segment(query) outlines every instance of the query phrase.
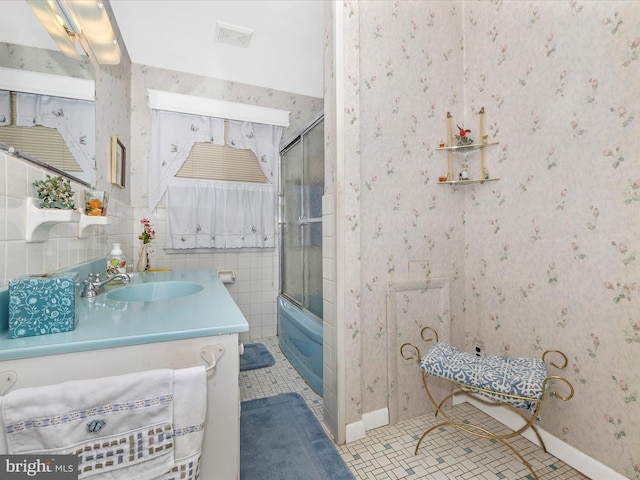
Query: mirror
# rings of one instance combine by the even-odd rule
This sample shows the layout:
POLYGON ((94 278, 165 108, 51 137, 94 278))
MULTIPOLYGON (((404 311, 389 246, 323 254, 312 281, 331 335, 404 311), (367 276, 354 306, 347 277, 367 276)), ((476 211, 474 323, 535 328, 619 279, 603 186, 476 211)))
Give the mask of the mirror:
MULTIPOLYGON (((95 83, 94 68, 88 57, 84 56, 82 60, 78 60, 68 57, 61 53, 49 35, 39 22, 25 1, 7 0, 2 2, 2 9, 3 13, 0 17, 0 64, 7 69, 36 72, 45 72, 73 82, 79 79, 95 83)), ((92 165, 79 172, 53 166, 45 160, 29 155, 22 157, 29 161, 45 167, 58 175, 62 175, 87 186, 94 187, 96 182, 95 157, 95 152, 91 152, 92 165)), ((6 88, 10 85, 0 86, 4 90, 23 90, 18 88, 6 88)), ((91 100, 95 100, 95 86, 91 92, 91 100)))
POLYGON ((0 141, 11 154, 46 167, 58 174, 62 172, 75 180, 90 186, 95 184, 95 102, 93 98, 94 82, 19 70, 0 68, 0 141))
POLYGON ((111 175, 111 183, 120 187, 121 189, 125 187, 126 156, 126 149, 123 143, 114 135, 112 138, 112 152, 111 175))

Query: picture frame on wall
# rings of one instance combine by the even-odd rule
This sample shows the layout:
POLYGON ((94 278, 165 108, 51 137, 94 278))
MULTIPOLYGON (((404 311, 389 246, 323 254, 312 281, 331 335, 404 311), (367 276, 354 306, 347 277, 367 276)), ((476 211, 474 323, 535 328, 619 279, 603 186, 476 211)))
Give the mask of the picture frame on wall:
POLYGON ((112 135, 112 153, 111 176, 111 183, 120 187, 121 188, 125 188, 126 155, 126 149, 124 145, 117 135, 112 135))

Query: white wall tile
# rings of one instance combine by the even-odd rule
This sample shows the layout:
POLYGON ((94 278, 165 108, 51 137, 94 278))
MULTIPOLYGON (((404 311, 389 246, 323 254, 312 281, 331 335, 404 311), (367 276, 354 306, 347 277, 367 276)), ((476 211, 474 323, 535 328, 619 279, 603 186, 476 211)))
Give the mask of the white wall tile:
POLYGON ((27 167, 24 161, 15 158, 4 154, 0 154, 4 156, 6 161, 7 187, 6 194, 12 197, 24 199, 28 195, 27 184, 27 167))
POLYGON ((0 241, 4 241, 6 238, 6 229, 7 211, 6 207, 7 203, 7 198, 4 194, 0 194, 0 241))
MULTIPOLYGON (((3 248, 2 263, 0 270, 0 287, 6 286, 10 279, 21 275, 60 271, 66 268, 107 254, 108 235, 113 225, 89 228, 87 231, 88 238, 78 239, 77 223, 61 224, 52 227, 48 233, 48 239, 42 243, 26 243, 26 197, 36 194, 32 181, 45 178, 47 171, 25 161, 0 152, 0 188, 7 195, 0 195, 0 244, 3 248)), ((82 192, 86 187, 71 182, 75 192, 82 192)), ((128 206, 123 206, 120 213, 127 216, 128 206)))
POLYGON ((2 154, 0 154, 0 195, 6 195, 6 189, 7 185, 6 184, 6 166, 7 162, 6 159, 6 155, 2 154))

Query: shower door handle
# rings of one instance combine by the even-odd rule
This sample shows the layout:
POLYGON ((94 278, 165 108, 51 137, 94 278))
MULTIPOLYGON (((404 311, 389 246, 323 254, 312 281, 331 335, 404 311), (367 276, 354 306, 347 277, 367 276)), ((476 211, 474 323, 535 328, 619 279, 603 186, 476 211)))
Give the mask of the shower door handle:
POLYGON ((299 225, 304 225, 312 223, 318 223, 322 222, 322 218, 305 218, 299 217, 298 222, 299 225))

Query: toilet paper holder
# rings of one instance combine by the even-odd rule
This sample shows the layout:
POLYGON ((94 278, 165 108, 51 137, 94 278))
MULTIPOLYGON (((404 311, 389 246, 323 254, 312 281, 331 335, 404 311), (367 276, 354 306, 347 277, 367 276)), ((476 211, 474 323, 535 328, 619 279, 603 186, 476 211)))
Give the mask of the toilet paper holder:
POLYGON ((218 277, 219 277, 223 284, 231 284, 235 283, 235 271, 233 270, 218 270, 217 273, 218 277))

